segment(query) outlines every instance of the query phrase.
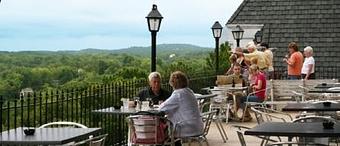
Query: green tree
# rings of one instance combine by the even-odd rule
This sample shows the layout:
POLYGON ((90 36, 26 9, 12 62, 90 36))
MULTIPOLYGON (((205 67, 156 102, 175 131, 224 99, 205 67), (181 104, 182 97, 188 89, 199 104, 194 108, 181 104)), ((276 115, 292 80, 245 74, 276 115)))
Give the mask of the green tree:
MULTIPOLYGON (((222 44, 221 43, 219 50, 219 65, 218 74, 223 74, 227 71, 230 66, 229 56, 231 55, 231 49, 228 43, 226 42, 222 44)), ((208 66, 209 67, 207 69, 211 70, 215 70, 216 64, 215 66, 216 59, 215 55, 216 56, 214 52, 211 52, 207 58, 206 57, 206 62, 208 66)))

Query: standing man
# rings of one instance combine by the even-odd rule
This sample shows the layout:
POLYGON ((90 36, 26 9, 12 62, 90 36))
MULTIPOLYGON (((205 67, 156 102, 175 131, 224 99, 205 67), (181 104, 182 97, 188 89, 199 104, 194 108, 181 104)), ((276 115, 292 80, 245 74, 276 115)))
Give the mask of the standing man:
POLYGON ((301 78, 301 71, 303 64, 303 56, 301 52, 299 52, 297 44, 294 42, 290 42, 288 46, 289 55, 286 55, 284 59, 283 60, 288 66, 288 79, 291 80, 297 80, 301 78))
POLYGON ((156 72, 151 72, 148 77, 149 83, 149 87, 147 87, 139 92, 137 96, 141 98, 139 99, 142 101, 146 101, 148 97, 149 98, 152 100, 153 104, 159 104, 163 102, 170 97, 171 93, 170 92, 166 90, 161 88, 161 77, 160 73, 156 72))

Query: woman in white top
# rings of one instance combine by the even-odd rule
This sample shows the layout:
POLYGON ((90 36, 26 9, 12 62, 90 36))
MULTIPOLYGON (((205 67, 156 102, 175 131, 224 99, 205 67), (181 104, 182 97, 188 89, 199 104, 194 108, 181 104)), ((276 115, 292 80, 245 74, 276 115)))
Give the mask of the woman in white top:
POLYGON ((314 75, 315 69, 315 61, 313 57, 313 48, 309 46, 308 45, 305 49, 304 47, 304 52, 305 58, 301 72, 301 75, 302 79, 308 80, 309 79, 315 79, 315 73, 314 75))
MULTIPOLYGON (((172 86, 174 90, 171 96, 165 101, 161 104, 159 110, 165 112, 168 117, 167 117, 175 126, 177 128, 175 134, 176 137, 184 137, 195 136, 203 133, 203 124, 198 106, 197 101, 192 90, 188 88, 188 80, 185 74, 179 71, 177 71, 172 73, 169 82, 171 86, 172 86)), ((176 146, 178 145, 176 142, 176 146)))

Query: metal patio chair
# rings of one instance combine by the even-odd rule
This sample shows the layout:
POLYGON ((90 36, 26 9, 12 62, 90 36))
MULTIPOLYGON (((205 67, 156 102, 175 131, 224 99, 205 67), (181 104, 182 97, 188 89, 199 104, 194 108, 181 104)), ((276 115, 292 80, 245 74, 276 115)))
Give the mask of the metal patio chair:
POLYGON ((109 134, 104 134, 102 135, 97 136, 93 137, 92 137, 83 141, 81 141, 71 145, 72 146, 105 146, 105 140, 108 135, 109 134))

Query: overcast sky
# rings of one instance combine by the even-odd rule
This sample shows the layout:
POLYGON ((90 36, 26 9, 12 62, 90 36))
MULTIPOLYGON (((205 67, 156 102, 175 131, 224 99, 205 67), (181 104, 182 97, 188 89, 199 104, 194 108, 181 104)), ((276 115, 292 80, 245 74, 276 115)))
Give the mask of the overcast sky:
POLYGON ((153 2, 158 5, 158 9, 164 18, 161 25, 161 28, 157 36, 157 44, 170 43, 185 43, 208 47, 214 47, 214 41, 210 27, 215 21, 219 21, 223 26, 243 0, 1 0, 0 7, 0 51, 39 50, 77 50, 89 48, 110 49, 116 49, 125 48, 133 46, 150 46, 150 35, 145 17, 151 10, 153 2))

